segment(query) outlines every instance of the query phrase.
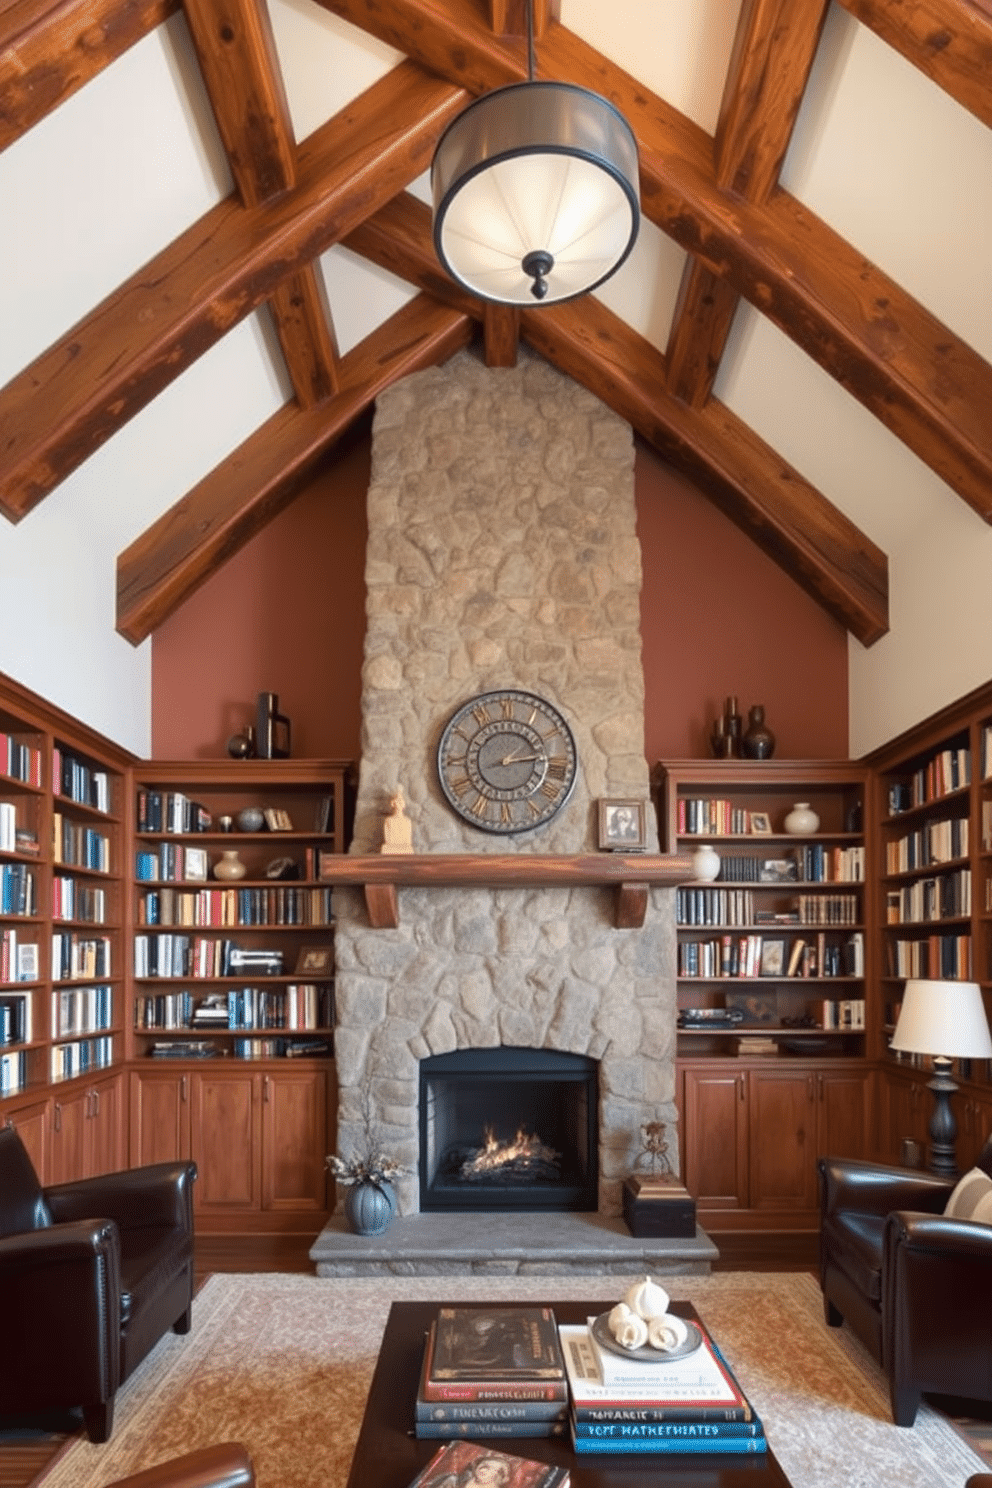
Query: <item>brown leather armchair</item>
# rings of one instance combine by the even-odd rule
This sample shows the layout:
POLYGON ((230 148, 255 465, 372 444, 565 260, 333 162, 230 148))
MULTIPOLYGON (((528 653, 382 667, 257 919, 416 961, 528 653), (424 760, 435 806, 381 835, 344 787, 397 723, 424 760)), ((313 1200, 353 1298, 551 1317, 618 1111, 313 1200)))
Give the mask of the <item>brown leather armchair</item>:
MULTIPOLYGON (((924 1392, 992 1401, 992 1226, 942 1216, 956 1180, 919 1171, 861 1161, 825 1158, 819 1161, 820 1202, 820 1276, 826 1322, 836 1328, 845 1320, 887 1373, 894 1423, 911 1427, 924 1392)), ((992 1138, 977 1163, 992 1177, 992 1138)))
POLYGON ((196 1172, 194 1163, 160 1164, 42 1189, 22 1141, 11 1126, 0 1130, 0 1292, 4 1299, 4 1348, 0 1353, 0 1396, 5 1419, 81 1407, 90 1440, 101 1443, 111 1436, 115 1392, 167 1330, 189 1331, 194 1278, 192 1190, 196 1172))
POLYGON ((256 1480, 251 1459, 243 1444, 235 1442, 225 1442, 196 1450, 113 1482, 107 1488, 254 1488, 256 1480))

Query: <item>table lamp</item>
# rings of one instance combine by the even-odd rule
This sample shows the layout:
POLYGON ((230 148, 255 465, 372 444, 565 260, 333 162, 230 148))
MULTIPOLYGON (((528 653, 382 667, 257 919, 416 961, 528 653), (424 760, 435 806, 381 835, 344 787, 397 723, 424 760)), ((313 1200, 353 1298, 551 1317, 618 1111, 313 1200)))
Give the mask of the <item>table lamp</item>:
POLYGON ((934 1095, 934 1108, 929 1124, 930 1148, 928 1165, 931 1172, 946 1176, 956 1175, 955 1148, 957 1126, 950 1099, 958 1087, 950 1074, 952 1058, 992 1058, 992 1044, 980 987, 975 982, 911 979, 906 981, 901 1007, 890 1047, 893 1051, 923 1054, 933 1056, 933 1078, 927 1083, 934 1095))

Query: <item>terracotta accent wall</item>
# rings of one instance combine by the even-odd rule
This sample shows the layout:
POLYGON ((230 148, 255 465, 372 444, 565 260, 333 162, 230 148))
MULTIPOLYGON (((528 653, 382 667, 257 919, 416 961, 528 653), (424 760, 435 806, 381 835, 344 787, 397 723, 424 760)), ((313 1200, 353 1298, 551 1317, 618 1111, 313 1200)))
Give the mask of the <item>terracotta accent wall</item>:
MULTIPOLYGON (((323 475, 157 631, 153 640, 153 754, 160 759, 223 756, 228 736, 252 717, 258 691, 274 690, 293 724, 293 755, 359 758, 361 675, 365 604, 364 572, 370 448, 366 440, 323 475)), ((848 749, 848 657, 846 632, 692 486, 671 471, 653 451, 636 443, 635 486, 643 569, 641 605, 645 688, 645 751, 647 759, 709 755, 708 732, 727 692, 736 692, 744 712, 751 703, 763 703, 782 758, 847 758, 848 749)))
POLYGON ((253 719, 258 692, 277 692, 280 710, 291 718, 294 757, 359 758, 361 669, 365 606, 364 562, 370 446, 367 438, 320 475, 299 498, 231 560, 154 633, 152 657, 152 747, 154 758, 214 758, 225 755, 227 738, 253 719))
POLYGON ((775 734, 777 758, 848 758, 848 640, 846 630, 836 622, 709 501, 638 440, 635 477, 643 572, 641 603, 645 688, 645 738, 648 759, 710 756, 709 732, 727 694, 736 694, 744 718, 751 703, 765 704, 766 721, 775 734))

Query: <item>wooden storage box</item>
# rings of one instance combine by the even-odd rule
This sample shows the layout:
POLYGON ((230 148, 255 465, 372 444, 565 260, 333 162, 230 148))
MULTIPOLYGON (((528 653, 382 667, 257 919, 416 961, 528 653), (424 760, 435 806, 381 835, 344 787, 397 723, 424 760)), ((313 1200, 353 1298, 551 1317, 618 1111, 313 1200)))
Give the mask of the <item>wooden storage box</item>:
POLYGON ((694 1238, 696 1233, 696 1205, 688 1190, 675 1178, 669 1175, 657 1177, 636 1175, 625 1179, 622 1190, 622 1207, 624 1219, 632 1235, 637 1238, 694 1238))

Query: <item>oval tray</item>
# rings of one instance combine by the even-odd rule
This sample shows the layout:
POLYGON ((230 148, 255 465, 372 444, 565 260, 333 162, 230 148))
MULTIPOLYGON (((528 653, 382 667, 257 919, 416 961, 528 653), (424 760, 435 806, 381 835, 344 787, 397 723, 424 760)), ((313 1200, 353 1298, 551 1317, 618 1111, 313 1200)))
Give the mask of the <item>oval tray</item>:
POLYGON ((688 1332, 685 1342, 672 1351, 662 1351, 647 1345, 634 1349, 626 1348, 619 1344, 610 1331, 608 1323, 609 1313, 604 1312, 595 1319, 591 1328, 592 1335, 597 1344, 613 1355, 628 1360, 643 1363, 661 1364, 671 1362, 687 1357, 696 1351, 702 1343, 702 1334, 694 1322, 683 1318, 688 1332))

